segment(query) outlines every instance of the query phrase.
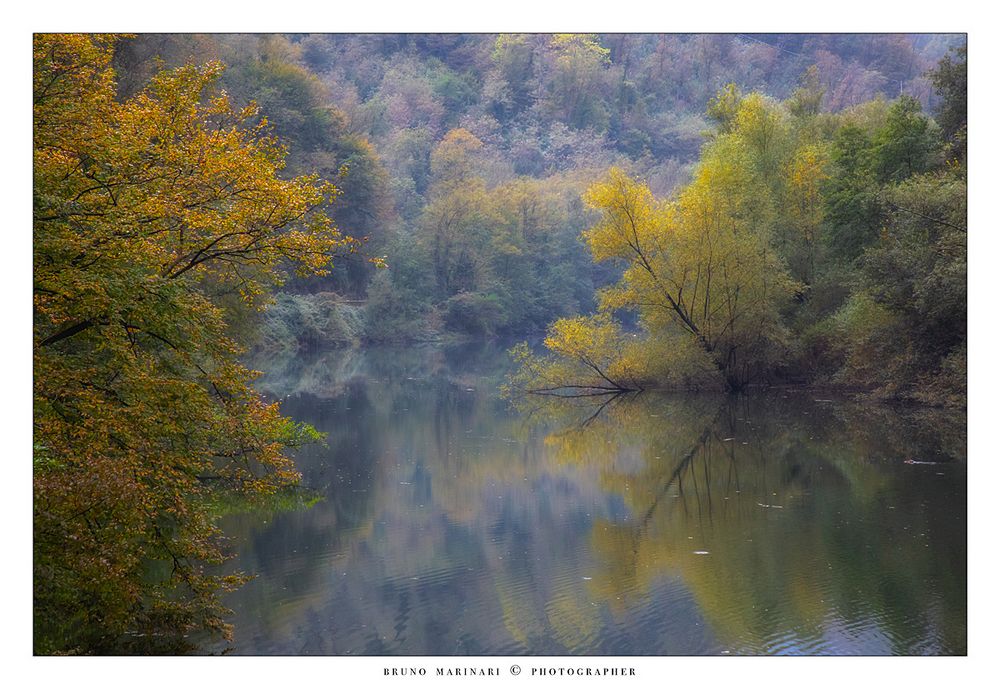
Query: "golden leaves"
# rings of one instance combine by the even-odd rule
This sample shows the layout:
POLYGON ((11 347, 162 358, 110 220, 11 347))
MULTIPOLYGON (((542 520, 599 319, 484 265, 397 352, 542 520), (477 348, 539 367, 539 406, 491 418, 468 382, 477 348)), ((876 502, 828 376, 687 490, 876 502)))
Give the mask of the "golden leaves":
POLYGON ((196 500, 215 481, 249 492, 270 492, 298 477, 284 449, 311 435, 282 417, 276 404, 265 404, 249 386, 253 375, 237 361, 240 346, 227 335, 226 315, 236 308, 228 295, 237 294, 246 307, 260 308, 288 269, 323 274, 334 257, 357 250, 359 242, 341 234, 322 210, 340 191, 316 176, 281 179, 284 151, 252 106, 235 112, 226 94, 211 92, 223 67, 218 62, 160 72, 138 96, 117 103, 110 63, 112 40, 104 37, 41 35, 35 37, 35 276, 35 430, 46 460, 36 465, 36 529, 48 535, 36 544, 36 563, 41 570, 64 572, 36 585, 36 610, 48 620, 71 619, 96 600, 107 613, 99 629, 82 626, 66 644, 92 645, 166 612, 146 603, 183 584, 190 592, 167 606, 178 631, 203 623, 221 629, 221 608, 211 592, 229 583, 204 573, 196 562, 222 559, 211 518, 196 500), (139 563, 165 559, 174 565, 162 578, 149 577, 139 563), (97 575, 90 552, 102 552, 102 577, 97 575))
POLYGON ((595 224, 583 234, 595 261, 617 260, 624 264, 623 276, 616 285, 599 291, 599 316, 556 321, 545 343, 552 355, 535 359, 524 354, 512 387, 531 389, 531 377, 537 379, 536 390, 596 386, 595 380, 649 382, 678 386, 706 384, 715 368, 732 388, 745 384, 750 371, 767 366, 779 357, 786 338, 779 310, 799 288, 772 244, 781 219, 797 217, 810 237, 819 221, 819 186, 824 178, 825 154, 819 146, 796 148, 783 110, 756 92, 743 98, 734 87, 721 92, 711 111, 721 124, 721 132, 704 148, 691 182, 672 200, 656 200, 647 186, 615 167, 586 191, 584 201, 601 215, 595 224), (642 332, 624 334, 611 317, 621 308, 638 311, 642 332))

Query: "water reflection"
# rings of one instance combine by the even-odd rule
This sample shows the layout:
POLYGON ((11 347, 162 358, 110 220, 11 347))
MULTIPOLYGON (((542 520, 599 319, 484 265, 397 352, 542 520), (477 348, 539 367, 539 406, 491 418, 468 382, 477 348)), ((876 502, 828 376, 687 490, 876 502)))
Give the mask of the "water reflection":
POLYGON ((235 652, 263 654, 623 654, 776 653, 952 654, 965 652, 966 594, 964 419, 871 409, 802 392, 769 393, 735 402, 714 396, 639 396, 513 409, 495 392, 508 363, 500 348, 464 348, 332 352, 285 362, 267 362, 261 389, 283 399, 285 412, 328 433, 328 447, 303 450, 298 459, 306 484, 326 497, 307 511, 229 517, 223 525, 239 555, 237 566, 259 576, 230 599, 236 631, 235 652))

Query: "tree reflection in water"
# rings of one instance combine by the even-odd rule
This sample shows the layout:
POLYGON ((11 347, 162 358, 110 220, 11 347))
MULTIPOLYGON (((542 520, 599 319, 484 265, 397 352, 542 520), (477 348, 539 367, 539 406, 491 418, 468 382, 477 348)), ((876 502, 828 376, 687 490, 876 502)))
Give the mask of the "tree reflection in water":
POLYGON ((273 515, 235 514, 224 523, 242 568, 259 576, 231 598, 238 653, 494 654, 851 653, 965 653, 966 626, 966 480, 963 418, 820 399, 805 391, 766 392, 736 399, 710 395, 649 393, 590 400, 529 399, 510 406, 495 393, 508 361, 499 348, 336 352, 269 366, 261 387, 284 401, 284 411, 329 433, 327 448, 310 448, 297 458, 308 486, 326 498, 308 510, 273 515))

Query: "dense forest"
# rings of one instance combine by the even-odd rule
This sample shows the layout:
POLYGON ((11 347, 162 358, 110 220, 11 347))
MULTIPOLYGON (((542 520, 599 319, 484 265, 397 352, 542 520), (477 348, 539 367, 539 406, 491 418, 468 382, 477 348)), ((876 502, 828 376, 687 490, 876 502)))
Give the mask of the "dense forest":
POLYGON ((116 54, 122 96, 139 88, 162 61, 169 66, 216 58, 228 66, 220 82, 236 103, 256 102, 287 151, 290 172, 315 172, 335 180, 343 193, 330 214, 352 236, 368 238, 367 253, 387 257, 390 269, 380 272, 358 259, 322 279, 287 283, 260 336, 264 346, 283 347, 289 343, 409 341, 541 332, 557 317, 594 310, 594 290, 619 278, 620 265, 594 265, 578 236, 597 216, 580 198, 589 185, 613 165, 644 181, 656 196, 665 198, 689 181, 703 146, 721 124, 705 111, 720 90, 734 84, 738 94, 759 93, 784 104, 787 124, 809 121, 821 175, 828 176, 836 162, 829 151, 838 128, 850 119, 873 135, 888 104, 902 95, 913 97, 928 115, 945 101, 929 70, 962 38, 945 36, 701 35, 452 35, 139 36, 122 44, 116 54))
POLYGON ((245 579, 211 573, 225 555, 215 524, 223 494, 253 501, 277 499, 297 478, 287 450, 319 436, 254 393, 246 351, 544 335, 544 349, 519 345, 508 391, 561 396, 656 388, 745 389, 748 385, 786 383, 840 386, 876 396, 963 407, 966 377, 966 57, 963 35, 457 35, 146 35, 36 35, 34 45, 34 329, 35 649, 43 654, 180 648, 191 631, 228 632, 219 595, 245 579))

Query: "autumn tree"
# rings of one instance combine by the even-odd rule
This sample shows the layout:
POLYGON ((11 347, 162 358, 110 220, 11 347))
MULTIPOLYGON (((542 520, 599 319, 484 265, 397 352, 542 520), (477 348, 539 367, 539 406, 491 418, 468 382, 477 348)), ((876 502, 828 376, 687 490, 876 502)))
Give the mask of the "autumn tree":
MULTIPOLYGON (((607 320, 565 320, 553 324, 546 347, 557 356, 547 366, 536 366, 548 379, 559 358, 566 359, 569 341, 589 341, 606 343, 624 338, 631 346, 616 345, 615 366, 630 371, 615 384, 624 389, 635 387, 620 380, 704 385, 713 367, 728 389, 738 390, 780 361, 789 341, 780 311, 802 287, 790 276, 785 259, 776 250, 779 226, 791 224, 807 246, 813 240, 819 223, 818 183, 823 174, 818 152, 807 148, 797 151, 781 107, 757 94, 742 97, 732 85, 720 92, 713 106, 720 129, 705 150, 691 182, 673 201, 656 200, 648 187, 615 167, 583 196, 600 218, 584 235, 595 262, 613 261, 626 267, 619 283, 600 292, 600 310, 607 315, 624 309, 638 312, 642 334, 613 333, 607 320)), ((564 381, 597 389, 602 385, 591 377, 587 382, 564 381)), ((601 367, 607 385, 611 363, 601 367)))
POLYGON ((822 188, 829 175, 828 171, 829 159, 827 147, 822 144, 807 144, 797 149, 785 165, 785 183, 783 187, 783 211, 777 239, 780 251, 786 258, 790 272, 797 279, 808 285, 814 282, 817 276, 817 266, 821 245, 821 237, 824 215, 822 188))
POLYGON ((769 238, 761 221, 752 177, 738 151, 720 149, 701 166, 693 182, 674 203, 657 202, 643 185, 638 184, 614 169, 607 180, 590 188, 586 200, 603 213, 602 220, 586 234, 595 260, 624 259, 628 266, 621 282, 602 295, 604 309, 637 308, 651 339, 678 329, 701 347, 723 374, 729 387, 740 388, 747 382, 753 369, 772 361, 783 336, 777 307, 791 296, 794 284, 769 244, 769 238))
POLYGON ((581 34, 556 34, 551 39, 549 46, 551 65, 551 76, 547 84, 548 97, 546 105, 558 116, 559 120, 579 129, 588 128, 603 132, 607 127, 609 114, 603 98, 605 87, 605 71, 610 62, 610 51, 601 45, 599 38, 595 35, 581 34))
POLYGON ((333 257, 355 251, 358 242, 341 234, 319 208, 338 195, 337 188, 313 176, 281 179, 284 150, 251 106, 235 110, 224 92, 212 89, 223 69, 217 62, 157 73, 143 90, 118 102, 111 66, 114 36, 36 35, 34 42, 34 545, 35 647, 37 652, 105 652, 164 646, 194 630, 229 633, 218 594, 239 584, 243 577, 209 574, 205 567, 224 558, 207 502, 214 491, 225 489, 256 495, 272 492, 298 479, 284 450, 316 435, 280 415, 277 405, 264 402, 249 386, 254 374, 239 362, 240 347, 226 327, 234 308, 261 309, 289 267, 304 273, 325 273, 333 257))
POLYGON ((474 290, 481 279, 487 260, 482 249, 488 242, 487 235, 491 212, 485 181, 476 171, 477 156, 482 147, 482 142, 465 129, 456 129, 449 132, 433 150, 431 158, 432 183, 429 202, 424 209, 421 221, 423 232, 421 240, 428 246, 432 260, 434 274, 439 294, 445 298, 458 292, 474 290))

